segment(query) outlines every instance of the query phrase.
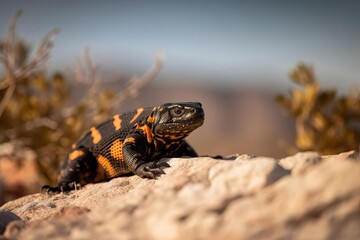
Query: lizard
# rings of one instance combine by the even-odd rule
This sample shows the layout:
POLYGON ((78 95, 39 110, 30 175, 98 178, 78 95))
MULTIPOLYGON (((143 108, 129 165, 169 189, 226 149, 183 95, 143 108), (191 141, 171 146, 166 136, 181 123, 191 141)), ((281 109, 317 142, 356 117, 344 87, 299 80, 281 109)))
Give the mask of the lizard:
POLYGON ((166 103, 155 107, 139 108, 137 110, 115 115, 110 119, 101 123, 87 131, 77 142, 72 145, 71 149, 65 157, 64 161, 59 165, 57 176, 57 184, 54 186, 44 185, 41 190, 51 193, 70 191, 81 187, 89 183, 95 183, 109 180, 113 178, 132 173, 140 177, 145 178, 155 179, 160 175, 166 173, 161 169, 171 166, 167 163, 158 161, 162 158, 169 157, 179 157, 183 156, 196 157, 198 156, 194 149, 184 140, 192 131, 204 124, 204 112, 201 103, 197 102, 181 102, 179 103, 166 103))

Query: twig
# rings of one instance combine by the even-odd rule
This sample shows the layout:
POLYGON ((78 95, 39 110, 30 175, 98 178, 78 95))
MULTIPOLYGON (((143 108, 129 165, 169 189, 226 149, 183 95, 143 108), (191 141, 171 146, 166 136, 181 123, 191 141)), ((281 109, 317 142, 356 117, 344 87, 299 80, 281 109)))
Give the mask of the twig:
POLYGON ((17 79, 23 78, 28 76, 34 72, 36 70, 44 66, 47 60, 49 59, 50 55, 53 45, 53 37, 60 32, 60 28, 56 28, 48 33, 41 41, 35 53, 29 62, 24 66, 20 69, 18 70, 17 79))
POLYGON ((0 43, 0 63, 4 66, 5 74, 6 72, 5 80, 0 83, 0 90, 7 89, 4 96, 0 103, 0 118, 3 113, 5 109, 13 95, 15 91, 17 81, 22 78, 27 77, 33 73, 36 70, 43 66, 44 66, 50 55, 51 50, 53 45, 52 39, 59 31, 59 29, 55 29, 48 33, 41 41, 37 49, 28 63, 22 66, 16 66, 16 54, 15 56, 17 39, 16 34, 16 25, 19 18, 22 14, 22 10, 18 10, 14 16, 11 19, 9 23, 7 36, 6 40, 0 43))
POLYGON ((8 87, 9 87, 9 83, 10 82, 6 81, 6 79, 1 82, 0 83, 0 90, 2 90, 8 87))
MULTIPOLYGON (((87 90, 81 98, 79 102, 84 102, 85 100, 90 107, 93 112, 95 108, 96 95, 99 88, 105 80, 101 77, 97 77, 97 73, 100 67, 98 64, 94 65, 90 55, 90 49, 85 47, 84 52, 84 60, 85 64, 82 64, 82 60, 78 60, 74 71, 75 77, 75 81, 78 83, 87 85, 87 90)), ((72 115, 76 109, 75 105, 63 109, 62 113, 66 116, 72 115)))
POLYGON ((6 78, 2 84, 1 83, 0 89, 4 89, 7 88, 6 92, 3 98, 0 103, 0 116, 1 116, 12 96, 15 90, 16 77, 14 72, 15 68, 15 53, 14 55, 15 49, 14 44, 16 37, 16 24, 18 20, 22 13, 19 9, 14 16, 10 19, 8 30, 8 35, 6 41, 2 43, 0 55, 3 63, 6 74, 6 78))
POLYGON ((84 59, 86 67, 85 73, 87 73, 87 75, 89 86, 88 90, 83 99, 83 100, 88 101, 90 105, 93 109, 92 108, 93 112, 96 104, 96 96, 100 86, 101 86, 103 82, 103 78, 101 77, 97 77, 97 73, 100 67, 100 65, 94 65, 90 55, 90 50, 91 49, 87 48, 84 51, 84 59))
POLYGON ((10 84, 1 102, 0 103, 0 117, 2 114, 5 109, 5 108, 13 95, 15 90, 15 84, 10 84))
POLYGON ((55 121, 49 118, 45 117, 41 118, 39 118, 32 121, 29 121, 24 124, 24 130, 27 131, 33 130, 33 129, 41 127, 46 127, 53 130, 56 130, 58 126, 58 123, 55 121))
POLYGON ((160 55, 156 56, 155 62, 151 68, 140 77, 135 76, 131 78, 127 86, 119 93, 117 101, 113 101, 113 104, 121 105, 124 101, 130 97, 134 98, 138 96, 139 93, 141 88, 142 88, 155 78, 162 68, 163 66, 164 56, 160 55))
POLYGON ((22 10, 18 10, 15 14, 11 19, 9 23, 7 41, 6 39, 5 46, 5 52, 4 53, 6 61, 6 68, 11 71, 14 71, 15 67, 15 51, 16 31, 16 25, 18 20, 22 14, 22 10))

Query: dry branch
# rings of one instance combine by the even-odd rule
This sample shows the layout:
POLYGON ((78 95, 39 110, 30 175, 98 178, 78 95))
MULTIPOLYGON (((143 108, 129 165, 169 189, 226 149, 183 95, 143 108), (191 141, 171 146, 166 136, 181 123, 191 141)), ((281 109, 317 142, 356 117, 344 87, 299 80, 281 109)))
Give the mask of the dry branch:
POLYGON ((13 95, 15 90, 17 81, 22 78, 27 77, 43 67, 49 58, 52 49, 53 43, 53 38, 59 31, 59 29, 55 29, 50 32, 41 40, 39 45, 35 52, 31 57, 29 61, 21 66, 16 66, 16 43, 19 42, 16 35, 16 25, 18 20, 22 14, 22 10, 18 10, 12 18, 9 23, 8 31, 7 36, 4 41, 0 41, 0 63, 3 67, 5 72, 5 79, 0 82, 0 90, 6 89, 5 96, 1 99, 0 106, 0 118, 3 113, 5 109, 13 95))
POLYGON ((159 73, 163 66, 164 57, 161 55, 157 55, 155 61, 155 62, 151 68, 140 77, 135 76, 131 78, 129 82, 119 94, 117 100, 112 103, 115 104, 119 105, 123 103, 124 101, 130 97, 134 98, 138 96, 141 89, 157 76, 158 72, 159 73))
MULTIPOLYGON (((105 83, 105 77, 103 76, 98 76, 98 70, 100 69, 100 65, 94 63, 91 57, 89 48, 84 49, 84 55, 83 59, 84 63, 80 60, 78 60, 74 71, 75 78, 75 82, 86 85, 87 89, 86 93, 81 98, 80 103, 86 101, 87 105, 91 107, 92 111, 88 114, 94 117, 94 113, 96 106, 96 99, 98 99, 98 95, 100 87, 105 83)), ((158 54, 155 59, 153 66, 141 76, 133 76, 117 95, 116 99, 108 104, 111 104, 110 108, 118 107, 126 100, 130 98, 136 98, 139 94, 142 88, 155 78, 162 68, 164 59, 163 55, 158 54)), ((76 106, 70 106, 62 111, 65 116, 69 116, 73 114, 76 110, 76 106)), ((120 81, 123 79, 120 77, 113 77, 115 78, 106 82, 111 82, 120 81)))

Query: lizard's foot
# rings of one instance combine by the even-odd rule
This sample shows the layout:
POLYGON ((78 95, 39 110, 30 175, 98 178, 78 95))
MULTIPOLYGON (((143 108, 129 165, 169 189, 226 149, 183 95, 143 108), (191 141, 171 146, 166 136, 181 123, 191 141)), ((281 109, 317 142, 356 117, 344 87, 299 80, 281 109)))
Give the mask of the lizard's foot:
POLYGON ((156 179, 158 175, 165 174, 165 173, 162 169, 162 167, 169 167, 171 166, 167 163, 165 162, 161 162, 155 161, 157 162, 150 162, 144 163, 137 167, 137 168, 134 173, 139 176, 143 178, 147 178, 156 179))
POLYGON ((79 183, 73 182, 69 182, 67 183, 60 183, 57 185, 53 187, 49 186, 50 185, 45 185, 41 188, 41 192, 51 193, 55 193, 66 192, 73 190, 81 189, 81 184, 79 183))

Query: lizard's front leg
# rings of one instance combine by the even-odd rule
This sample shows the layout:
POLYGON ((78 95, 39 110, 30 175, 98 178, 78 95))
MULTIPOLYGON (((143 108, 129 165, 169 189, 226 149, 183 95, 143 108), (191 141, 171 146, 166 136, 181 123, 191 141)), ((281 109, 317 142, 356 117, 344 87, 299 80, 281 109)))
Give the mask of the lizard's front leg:
POLYGON ((138 133, 133 133, 128 135, 124 141, 122 149, 123 156, 126 163, 130 170, 137 175, 143 178, 149 178, 156 179, 157 175, 165 174, 161 167, 170 167, 169 163, 163 162, 154 161, 150 161, 149 151, 150 152, 150 147, 146 139, 142 134, 138 133))

